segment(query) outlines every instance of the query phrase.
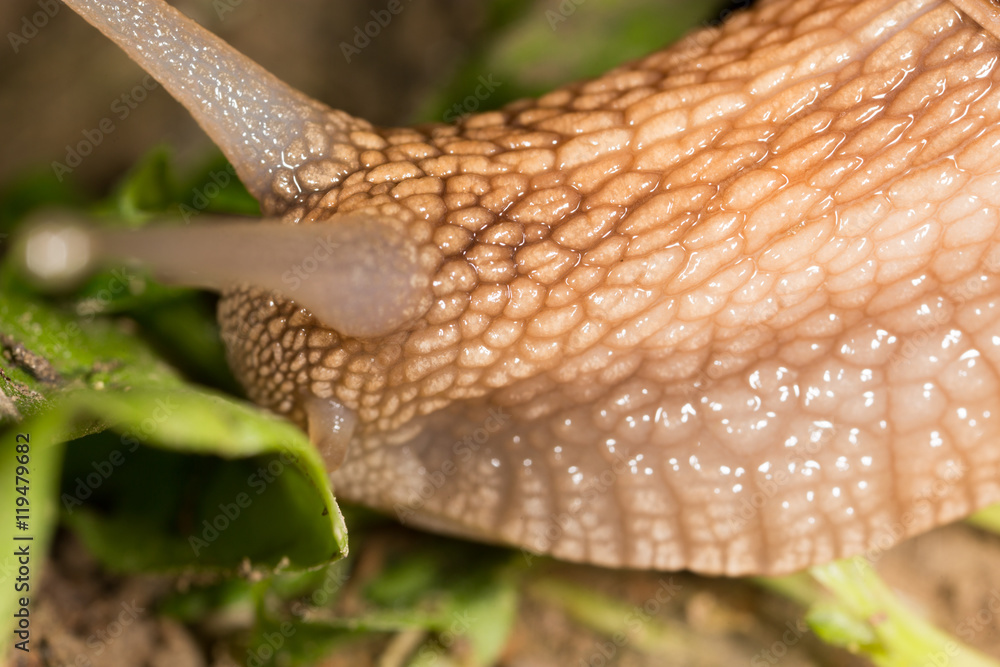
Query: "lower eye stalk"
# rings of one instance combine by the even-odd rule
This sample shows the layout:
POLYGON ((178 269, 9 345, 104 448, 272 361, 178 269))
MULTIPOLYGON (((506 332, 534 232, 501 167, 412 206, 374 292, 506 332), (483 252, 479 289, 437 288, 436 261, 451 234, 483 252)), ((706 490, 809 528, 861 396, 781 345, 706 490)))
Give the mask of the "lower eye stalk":
POLYGON ((339 469, 347 455, 348 449, 357 421, 355 413, 335 399, 311 396, 306 403, 309 438, 322 456, 329 472, 339 469))
POLYGON ((376 216, 357 215, 308 225, 292 225, 269 221, 229 220, 182 227, 155 224, 138 230, 96 229, 74 221, 52 222, 33 227, 22 241, 22 261, 29 274, 48 284, 63 285, 76 281, 99 265, 114 261, 135 262, 149 267, 157 279, 172 284, 218 290, 245 284, 273 291, 309 310, 320 322, 348 337, 374 337, 389 334, 417 316, 430 281, 419 268, 416 246, 376 216))

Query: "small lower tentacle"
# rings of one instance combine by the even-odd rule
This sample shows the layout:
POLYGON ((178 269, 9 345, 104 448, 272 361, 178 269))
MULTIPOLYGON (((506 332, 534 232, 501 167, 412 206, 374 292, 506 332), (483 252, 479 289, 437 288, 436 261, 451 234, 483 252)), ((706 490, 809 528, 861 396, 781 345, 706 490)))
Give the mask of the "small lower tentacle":
POLYGON ((348 453, 349 445, 354 433, 357 422, 356 414, 351 410, 335 399, 324 399, 317 397, 311 397, 305 401, 309 438, 322 456, 328 471, 333 472, 340 468, 348 453))

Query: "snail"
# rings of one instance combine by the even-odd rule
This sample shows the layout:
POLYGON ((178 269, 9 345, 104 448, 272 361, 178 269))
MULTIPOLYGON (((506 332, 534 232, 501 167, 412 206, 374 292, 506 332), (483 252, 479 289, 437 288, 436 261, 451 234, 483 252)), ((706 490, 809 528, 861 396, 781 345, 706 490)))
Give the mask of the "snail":
POLYGON ((1000 66, 1000 10, 988 0, 765 0, 652 55, 542 96, 443 124, 383 129, 301 95, 160 0, 67 0, 67 4, 114 40, 191 111, 260 202, 265 219, 116 232, 59 227, 37 235, 28 259, 38 273, 64 273, 59 257, 138 258, 172 281, 220 290, 219 320, 230 364, 253 401, 302 425, 325 458, 338 496, 377 508, 417 527, 604 566, 728 574, 779 574, 893 543, 1000 501, 1000 66))

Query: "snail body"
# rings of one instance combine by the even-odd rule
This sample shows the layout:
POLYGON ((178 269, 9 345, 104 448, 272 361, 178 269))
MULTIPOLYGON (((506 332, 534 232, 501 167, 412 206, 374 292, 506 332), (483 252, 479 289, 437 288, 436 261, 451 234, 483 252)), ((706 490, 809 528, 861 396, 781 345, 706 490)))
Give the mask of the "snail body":
POLYGON ((270 220, 240 230, 242 269, 232 269, 222 242, 198 242, 210 255, 185 262, 178 254, 110 244, 112 254, 142 256, 184 279, 210 263, 219 275, 189 281, 222 289, 219 318, 231 365, 253 400, 301 424, 325 456, 338 494, 431 529, 600 565, 735 574, 788 572, 914 535, 1000 500, 1000 73, 997 11, 985 0, 863 0, 859 1, 771 0, 601 77, 446 125, 385 129, 330 109, 297 93, 158 0, 70 0, 66 3, 114 39, 183 102, 226 153, 270 220), (299 240, 296 250, 268 260, 284 238, 299 240))

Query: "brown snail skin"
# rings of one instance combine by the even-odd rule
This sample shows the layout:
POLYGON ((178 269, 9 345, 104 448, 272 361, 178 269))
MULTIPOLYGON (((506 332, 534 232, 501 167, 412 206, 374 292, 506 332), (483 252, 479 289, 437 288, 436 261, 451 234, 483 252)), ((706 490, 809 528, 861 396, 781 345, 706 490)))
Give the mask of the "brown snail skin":
POLYGON ((598 565, 737 574, 788 572, 909 537, 1000 500, 1000 42, 997 9, 985 0, 764 1, 665 50, 599 77, 447 125, 381 129, 302 96, 158 0, 69 0, 67 4, 107 34, 182 101, 230 159, 268 217, 254 229, 197 237, 198 261, 155 242, 96 234, 97 253, 140 257, 181 282, 224 288, 219 317, 231 364, 253 400, 300 423, 327 458, 338 496, 379 508, 419 526, 598 565))

